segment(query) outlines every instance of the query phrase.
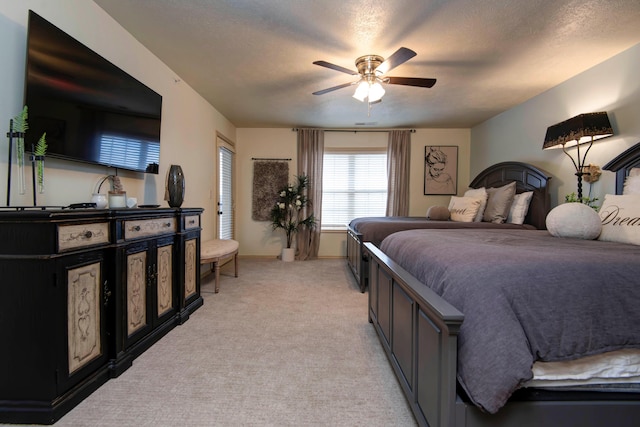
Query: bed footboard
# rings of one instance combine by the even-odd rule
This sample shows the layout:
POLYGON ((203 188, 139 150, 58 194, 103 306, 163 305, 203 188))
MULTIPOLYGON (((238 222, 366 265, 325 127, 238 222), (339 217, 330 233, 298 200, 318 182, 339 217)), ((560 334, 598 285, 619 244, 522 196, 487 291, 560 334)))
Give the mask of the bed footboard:
POLYGON ((419 425, 424 426, 455 426, 457 335, 464 315, 417 280, 389 258, 371 243, 364 243, 364 250, 369 256, 369 319, 373 324, 419 425))
POLYGON ((347 227, 347 263, 358 283, 361 291, 363 294, 367 286, 368 276, 368 267, 366 254, 363 248, 362 235, 350 227, 347 227))
POLYGON ((566 426, 597 427, 604 425, 612 425, 628 427, 635 426, 640 418, 640 393, 627 393, 612 397, 596 392, 588 395, 567 393, 559 395, 555 398, 513 399, 496 414, 484 413, 456 393, 457 337, 464 315, 397 264, 371 243, 363 243, 363 249, 369 260, 369 319, 375 329, 417 422, 420 426, 441 427, 512 427, 566 426))

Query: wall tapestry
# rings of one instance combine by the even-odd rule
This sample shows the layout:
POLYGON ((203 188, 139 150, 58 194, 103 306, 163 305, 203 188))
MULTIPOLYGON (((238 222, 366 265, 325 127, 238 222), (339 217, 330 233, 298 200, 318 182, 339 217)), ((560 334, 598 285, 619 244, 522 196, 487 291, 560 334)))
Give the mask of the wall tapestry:
POLYGON ((270 212, 278 196, 278 192, 284 187, 288 185, 289 167, 288 162, 276 161, 254 161, 253 187, 252 204, 252 219, 256 221, 270 221, 270 212))

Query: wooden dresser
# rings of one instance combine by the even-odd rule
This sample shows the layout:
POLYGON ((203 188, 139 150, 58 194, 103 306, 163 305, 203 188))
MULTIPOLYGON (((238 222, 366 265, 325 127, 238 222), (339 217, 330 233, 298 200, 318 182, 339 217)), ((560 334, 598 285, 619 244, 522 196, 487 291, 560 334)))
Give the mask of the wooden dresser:
POLYGON ((0 353, 0 423, 27 423, 52 424, 108 380, 123 373, 136 358, 175 326, 184 323, 203 302, 200 292, 200 208, 185 209, 165 208, 147 209, 85 210, 37 209, 13 210, 6 208, 0 211, 0 339, 3 349, 0 353))

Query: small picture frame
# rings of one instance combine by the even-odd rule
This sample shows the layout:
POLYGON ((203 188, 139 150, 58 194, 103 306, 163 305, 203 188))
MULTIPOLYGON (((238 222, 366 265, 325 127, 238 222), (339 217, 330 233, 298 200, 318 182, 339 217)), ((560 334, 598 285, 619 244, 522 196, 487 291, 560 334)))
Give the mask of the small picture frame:
POLYGON ((424 195, 453 195, 457 194, 458 146, 425 146, 425 163, 424 186, 424 195))

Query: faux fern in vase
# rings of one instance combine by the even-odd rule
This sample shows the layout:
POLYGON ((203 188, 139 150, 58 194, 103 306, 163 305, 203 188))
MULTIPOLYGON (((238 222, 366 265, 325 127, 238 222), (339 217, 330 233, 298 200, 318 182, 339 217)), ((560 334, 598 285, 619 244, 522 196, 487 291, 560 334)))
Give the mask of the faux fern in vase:
POLYGON ((37 183, 37 189, 40 194, 44 193, 44 163, 47 146, 46 139, 46 131, 40 138, 33 152, 35 161, 36 172, 37 176, 36 185, 37 183))
MULTIPOLYGON (((18 169, 20 188, 20 194, 25 194, 25 185, 24 162, 25 147, 24 146, 24 135, 28 128, 27 118, 28 116, 28 107, 25 105, 20 113, 13 118, 12 131, 16 135, 16 156, 18 169)), ((12 159, 8 159, 9 163, 12 159)))

